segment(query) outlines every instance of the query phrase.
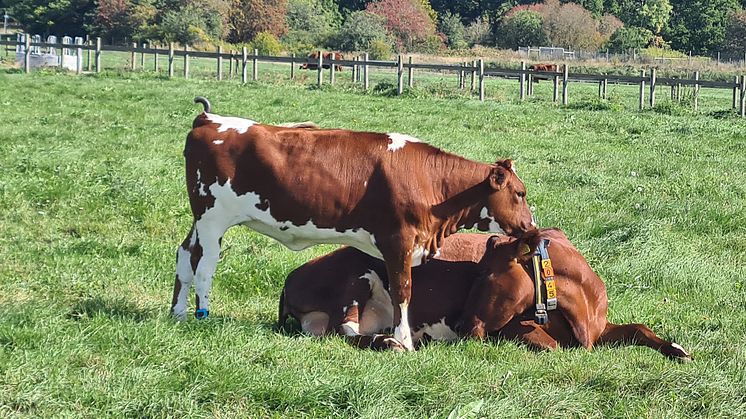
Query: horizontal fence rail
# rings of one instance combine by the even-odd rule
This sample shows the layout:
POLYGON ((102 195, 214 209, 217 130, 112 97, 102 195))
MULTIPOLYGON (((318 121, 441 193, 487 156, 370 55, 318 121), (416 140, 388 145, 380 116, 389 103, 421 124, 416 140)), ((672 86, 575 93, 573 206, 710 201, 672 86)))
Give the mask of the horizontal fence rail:
POLYGON ((671 87, 673 99, 681 100, 681 87, 689 86, 693 87, 693 105, 697 110, 699 88, 732 89, 732 105, 742 117, 746 115, 746 76, 738 76, 733 81, 701 80, 697 71, 694 78, 658 78, 654 67, 649 75, 631 76, 604 74, 570 73, 566 64, 558 67, 558 71, 535 71, 527 68, 523 61, 520 69, 504 68, 486 68, 482 59, 455 64, 423 63, 413 63, 411 56, 406 63, 401 55, 394 61, 368 59, 368 54, 351 59, 335 58, 333 53, 326 57, 319 50, 316 57, 276 56, 260 55, 256 49, 250 53, 245 48, 241 51, 223 51, 221 46, 216 52, 192 50, 186 45, 178 48, 172 43, 166 48, 149 46, 145 44, 128 46, 114 45, 102 45, 100 37, 83 43, 33 42, 29 35, 21 35, 15 40, 0 40, 0 45, 15 47, 17 57, 22 57, 24 72, 30 72, 30 56, 44 48, 51 50, 61 49, 64 54, 77 56, 77 73, 82 72, 83 51, 88 52, 88 71, 101 72, 101 53, 105 51, 131 53, 131 70, 136 69, 135 54, 141 54, 140 65, 144 66, 145 54, 153 55, 155 59, 154 69, 158 70, 158 57, 162 56, 167 61, 169 78, 174 76, 174 62, 177 58, 184 61, 184 77, 189 78, 189 60, 195 58, 216 59, 217 78, 222 81, 225 59, 228 63, 230 73, 241 73, 244 84, 248 81, 248 66, 252 66, 252 80, 258 80, 258 62, 291 64, 290 75, 294 77, 296 64, 318 72, 317 80, 318 86, 324 83, 323 71, 329 70, 329 83, 334 84, 337 68, 343 66, 352 67, 352 82, 363 82, 365 90, 369 88, 369 68, 389 69, 397 74, 397 94, 403 94, 404 76, 406 72, 408 88, 413 86, 413 69, 457 73, 459 89, 465 89, 466 79, 470 77, 470 91, 477 89, 480 100, 484 101, 485 77, 495 77, 520 80, 520 100, 533 95, 533 82, 539 80, 553 80, 553 102, 559 102, 561 93, 562 104, 568 104, 569 96, 568 83, 595 83, 599 85, 599 97, 606 98, 607 84, 639 85, 639 108, 644 109, 646 101, 652 108, 656 99, 656 88, 663 86, 671 87), (95 68, 92 68, 91 52, 95 53, 95 68))

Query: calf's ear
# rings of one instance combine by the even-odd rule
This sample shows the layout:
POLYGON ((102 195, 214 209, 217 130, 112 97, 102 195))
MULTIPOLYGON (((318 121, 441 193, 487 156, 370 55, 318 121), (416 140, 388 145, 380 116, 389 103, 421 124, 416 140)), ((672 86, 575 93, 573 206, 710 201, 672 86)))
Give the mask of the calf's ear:
POLYGON ((526 233, 520 238, 515 241, 514 257, 520 261, 528 261, 536 250, 542 239, 540 230, 535 229, 526 233))
POLYGON ((488 178, 490 186, 493 190, 497 191, 501 190, 507 184, 508 171, 503 167, 499 165, 492 169, 488 178))

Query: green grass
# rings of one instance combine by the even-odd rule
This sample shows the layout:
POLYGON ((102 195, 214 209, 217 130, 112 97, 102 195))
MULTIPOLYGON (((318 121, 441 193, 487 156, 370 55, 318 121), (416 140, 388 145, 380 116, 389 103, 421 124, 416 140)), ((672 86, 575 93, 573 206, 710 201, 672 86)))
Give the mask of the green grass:
MULTIPOLYGON (((360 92, 348 86, 314 89, 299 83, 252 83, 170 80, 144 73, 78 77, 49 71, 26 75, 0 69, 0 416, 176 416, 445 417, 449 415, 502 417, 738 417, 746 407, 746 315, 743 310, 746 293, 746 123, 729 112, 697 114, 671 106, 643 112, 625 110, 635 93, 607 101, 592 99, 593 89, 565 109, 535 98, 524 103, 505 97, 481 103, 463 96, 439 98, 436 92, 412 92, 403 98, 360 92), (353 349, 337 337, 318 339, 275 331, 277 296, 289 271, 334 247, 323 246, 296 253, 263 236, 239 228, 228 232, 211 296, 211 319, 177 324, 168 315, 174 276, 175 249, 189 229, 190 216, 183 178, 182 144, 199 107, 191 103, 194 95, 207 95, 218 113, 244 116, 267 123, 312 120, 323 126, 409 133, 450 151, 485 162, 512 156, 542 225, 562 227, 608 285, 612 322, 642 322, 693 352, 693 363, 677 364, 646 348, 563 349, 553 353, 537 353, 508 341, 434 344, 412 354, 375 353, 353 349)), ((493 89, 518 90, 515 82, 494 81, 493 89)), ((728 94, 711 99, 720 111, 728 107, 728 94)))

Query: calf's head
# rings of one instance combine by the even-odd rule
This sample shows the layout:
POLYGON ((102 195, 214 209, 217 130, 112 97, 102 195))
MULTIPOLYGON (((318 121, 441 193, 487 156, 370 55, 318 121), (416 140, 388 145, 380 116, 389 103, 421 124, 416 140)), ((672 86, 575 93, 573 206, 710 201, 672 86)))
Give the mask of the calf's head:
POLYGON ((501 232, 514 236, 519 236, 536 228, 531 211, 526 200, 526 187, 516 173, 511 159, 496 162, 486 181, 489 191, 482 205, 479 215, 480 218, 476 225, 480 231, 501 232))

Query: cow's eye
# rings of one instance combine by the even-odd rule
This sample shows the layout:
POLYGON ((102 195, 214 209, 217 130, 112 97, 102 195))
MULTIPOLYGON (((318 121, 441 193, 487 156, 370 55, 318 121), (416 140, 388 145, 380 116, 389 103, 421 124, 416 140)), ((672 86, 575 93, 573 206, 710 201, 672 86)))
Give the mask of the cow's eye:
POLYGON ((523 198, 527 195, 526 194, 525 192, 518 191, 520 192, 517 192, 518 197, 523 198))

